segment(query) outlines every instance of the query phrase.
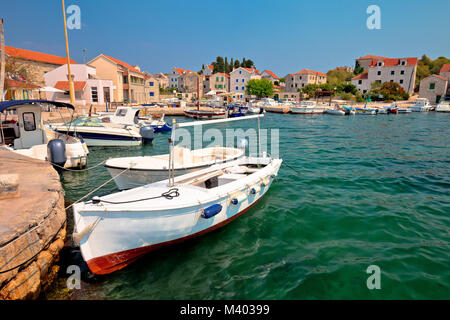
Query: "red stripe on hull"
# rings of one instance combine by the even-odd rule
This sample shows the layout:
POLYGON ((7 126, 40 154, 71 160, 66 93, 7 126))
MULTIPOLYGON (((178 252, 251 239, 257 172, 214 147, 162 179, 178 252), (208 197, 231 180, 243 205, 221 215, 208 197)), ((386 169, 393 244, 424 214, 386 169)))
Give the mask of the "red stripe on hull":
POLYGON ((108 274, 121 269, 129 265, 148 252, 158 249, 165 246, 178 243, 204 234, 225 225, 249 210, 262 198, 262 197, 241 212, 226 220, 218 224, 191 235, 186 236, 181 238, 144 247, 128 250, 94 258, 86 262, 89 268, 94 274, 101 275, 108 274))

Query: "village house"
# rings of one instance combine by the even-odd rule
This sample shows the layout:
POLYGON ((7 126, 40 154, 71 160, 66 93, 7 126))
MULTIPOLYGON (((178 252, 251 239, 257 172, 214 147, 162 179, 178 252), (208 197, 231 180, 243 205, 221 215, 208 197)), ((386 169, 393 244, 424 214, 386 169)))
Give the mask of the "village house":
POLYGON ((397 82, 407 93, 412 93, 414 89, 418 58, 389 58, 369 55, 356 59, 358 62, 365 71, 361 74, 355 77, 351 81, 361 93, 365 93, 369 91, 373 82, 385 83, 386 82, 397 82))
POLYGON ((160 86, 159 81, 156 77, 150 74, 146 74, 145 79, 145 91, 147 99, 147 103, 152 103, 159 102, 160 98, 160 94, 159 90, 160 86))
POLYGON ((203 95, 203 76, 191 71, 192 72, 183 72, 178 78, 178 91, 182 96, 183 98, 192 99, 197 99, 197 92, 201 98, 203 95))
POLYGON ((419 90, 419 96, 422 98, 427 98, 432 104, 436 104, 444 97, 450 95, 450 64, 446 64, 442 66, 439 75, 433 74, 421 80, 419 90))
POLYGON ((216 73, 214 74, 207 75, 204 77, 203 86, 203 90, 204 94, 205 94, 211 91, 222 92, 229 92, 230 84, 230 75, 223 73, 216 73))
POLYGON ((234 99, 240 99, 245 96, 246 86, 249 80, 254 79, 261 79, 261 74, 260 76, 259 71, 254 68, 246 68, 240 67, 233 70, 230 74, 230 91, 236 94, 234 99))
POLYGON ((192 73, 193 71, 185 69, 177 68, 174 67, 169 73, 169 88, 179 88, 180 86, 179 81, 179 77, 184 74, 188 73, 192 73))
POLYGON ((169 88, 169 78, 167 74, 161 73, 157 73, 153 75, 156 80, 157 78, 159 85, 159 87, 165 89, 169 88))
MULTIPOLYGON (((112 102, 111 98, 113 90, 113 80, 108 80, 98 79, 96 73, 96 69, 90 66, 82 64, 71 65, 71 74, 73 82, 75 94, 75 104, 83 106, 96 105, 104 105, 107 103, 112 102)), ((46 95, 47 99, 52 100, 70 103, 69 80, 67 65, 63 65, 53 70, 48 72, 44 76, 46 86, 53 87, 66 92, 63 93, 48 92, 40 94, 46 95)))
MULTIPOLYGON (((66 63, 68 58, 48 54, 34 51, 17 48, 9 46, 5 46, 6 63, 10 66, 10 71, 6 73, 4 98, 7 100, 16 100, 40 98, 37 89, 45 85, 44 74, 66 63)), ((71 59, 71 63, 75 64, 76 62, 71 59)))
POLYGON ((213 74, 214 68, 215 67, 211 65, 207 65, 206 68, 202 69, 203 76, 204 75, 209 75, 213 74))
POLYGON ((264 78, 269 80, 273 83, 277 82, 279 86, 279 80, 280 80, 278 76, 270 70, 265 69, 261 74, 261 78, 264 78))
POLYGON ((119 102, 143 104, 151 102, 150 101, 149 97, 147 97, 145 85, 146 85, 145 79, 145 75, 138 66, 132 66, 122 61, 104 54, 101 54, 89 62, 88 65, 96 68, 97 76, 102 79, 113 79, 114 88, 113 101, 119 102))
POLYGON ((285 80, 285 92, 296 92, 300 89, 309 84, 323 84, 327 82, 327 77, 324 73, 308 69, 304 69, 294 74, 290 74, 286 75, 285 80))
POLYGON ((353 73, 352 72, 354 71, 352 67, 344 66, 342 67, 337 67, 333 70, 344 71, 353 73))
MULTIPOLYGON (((44 74, 62 65, 67 63, 67 58, 34 51, 16 48, 15 47, 5 46, 6 62, 15 64, 14 68, 19 70, 22 76, 34 84, 40 86, 44 86, 45 83, 44 74)), ((73 60, 70 60, 72 65, 77 63, 73 60)))

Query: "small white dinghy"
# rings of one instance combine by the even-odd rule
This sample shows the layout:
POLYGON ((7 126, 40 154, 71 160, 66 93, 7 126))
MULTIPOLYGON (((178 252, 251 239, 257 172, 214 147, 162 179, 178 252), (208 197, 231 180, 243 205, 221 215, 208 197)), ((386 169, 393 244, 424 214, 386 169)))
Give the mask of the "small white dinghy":
MULTIPOLYGON (((169 159, 169 153, 164 155, 133 157, 113 158, 106 161, 105 166, 120 190, 133 188, 163 180, 168 177, 169 159), (119 175, 123 170, 129 168, 125 173, 119 175)), ((236 148, 214 147, 195 150, 191 150, 187 148, 174 147, 174 172, 175 176, 184 174, 202 169, 218 163, 235 160, 243 155, 244 151, 236 148)))
MULTIPOLYGON (((74 240, 79 241, 82 255, 93 274, 108 274, 125 267, 152 250, 198 236, 218 228, 230 222, 254 206, 268 191, 282 164, 282 160, 263 156, 261 157, 243 157, 233 161, 215 165, 195 172, 176 177, 172 176, 174 161, 170 161, 169 178, 159 182, 101 197, 95 197, 90 201, 73 205, 75 228, 74 240)), ((174 142, 172 138, 171 147, 171 159, 173 159, 174 142)), ((239 120, 243 117, 228 120, 239 120)), ((173 126, 173 132, 178 126, 173 126)), ((262 115, 248 117, 261 117, 262 115)))

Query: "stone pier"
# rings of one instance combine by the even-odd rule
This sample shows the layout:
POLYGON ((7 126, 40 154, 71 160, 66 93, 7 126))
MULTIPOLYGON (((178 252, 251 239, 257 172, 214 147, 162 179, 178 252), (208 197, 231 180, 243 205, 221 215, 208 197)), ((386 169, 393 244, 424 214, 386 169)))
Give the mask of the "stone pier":
POLYGON ((4 196, 0 198, 0 300, 31 299, 36 299, 39 295, 55 278, 58 272, 58 266, 54 264, 59 258, 59 251, 63 248, 66 235, 66 213, 64 207, 64 194, 58 174, 51 165, 45 162, 20 155, 13 152, 0 149, 0 174, 3 190, 0 190, 4 196))

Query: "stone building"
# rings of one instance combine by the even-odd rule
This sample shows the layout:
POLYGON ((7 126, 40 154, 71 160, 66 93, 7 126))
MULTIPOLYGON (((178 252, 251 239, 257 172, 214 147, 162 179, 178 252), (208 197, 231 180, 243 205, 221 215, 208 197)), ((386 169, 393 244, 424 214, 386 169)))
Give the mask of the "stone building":
POLYGON ((97 76, 101 79, 111 79, 115 88, 113 96, 113 101, 118 102, 133 103, 142 104, 149 103, 150 99, 147 95, 145 78, 146 74, 140 71, 140 67, 130 65, 127 63, 104 54, 101 54, 89 62, 88 65, 96 68, 97 76))
POLYGON ((180 87, 178 78, 184 74, 190 73, 194 72, 193 71, 186 69, 176 68, 174 67, 169 73, 168 75, 169 79, 169 88, 176 88, 176 89, 180 87))
POLYGON ((422 98, 426 98, 433 104, 437 104, 442 97, 450 96, 450 64, 446 64, 442 66, 439 75, 434 74, 429 76, 425 78, 420 82, 419 95, 422 98))
POLYGON ((361 74, 355 77, 351 81, 361 93, 365 93, 369 91, 373 82, 385 83, 386 82, 397 82, 406 92, 411 93, 414 91, 416 72, 418 59, 414 57, 404 58, 389 58, 369 55, 356 59, 364 70, 363 74, 361 74))
POLYGON ((280 80, 278 76, 270 70, 267 70, 267 69, 262 72, 261 73, 261 78, 264 78, 270 80, 272 83, 279 82, 279 80, 280 80))
POLYGON ((230 75, 223 73, 214 73, 216 74, 212 74, 204 76, 203 86, 203 90, 204 94, 208 93, 210 91, 225 92, 229 92, 230 86, 230 75))
POLYGON ((197 97, 197 93, 198 91, 200 97, 204 96, 203 95, 203 76, 195 72, 183 72, 178 78, 178 90, 180 93, 191 94, 192 98, 196 99, 197 97))
POLYGON ((245 95, 246 87, 249 80, 254 79, 261 79, 261 75, 260 75, 259 71, 254 68, 246 68, 240 67, 233 70, 230 74, 230 92, 236 93, 236 97, 240 98, 245 95))
POLYGON ((309 84, 321 84, 326 83, 327 79, 326 74, 321 72, 315 71, 308 69, 304 69, 294 74, 290 74, 286 75, 285 80, 285 92, 296 92, 300 89, 309 84))
POLYGON ((153 103, 155 102, 159 102, 160 100, 160 96, 159 87, 160 89, 159 79, 154 76, 148 73, 145 77, 145 88, 146 96, 148 100, 147 102, 153 103))

